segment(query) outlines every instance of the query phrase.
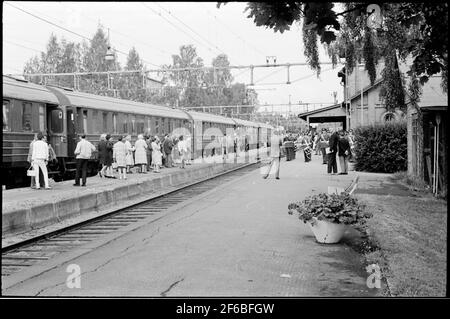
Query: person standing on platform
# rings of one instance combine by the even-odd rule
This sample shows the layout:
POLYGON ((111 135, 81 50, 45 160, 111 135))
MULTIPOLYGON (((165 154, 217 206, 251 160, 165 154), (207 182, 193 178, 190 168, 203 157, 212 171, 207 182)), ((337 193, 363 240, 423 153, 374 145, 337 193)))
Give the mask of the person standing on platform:
POLYGON ((158 136, 155 136, 151 144, 152 150, 152 158, 153 172, 157 173, 161 172, 159 171, 161 164, 162 166, 162 158, 161 145, 158 136))
POLYGON ((279 177, 280 166, 281 162, 281 147, 283 142, 277 131, 274 131, 271 141, 270 155, 272 159, 269 165, 267 172, 262 178, 267 179, 273 167, 275 166, 275 176, 278 181, 279 177))
POLYGON ((74 152, 76 156, 76 170, 75 181, 74 186, 80 186, 80 175, 82 178, 82 186, 86 186, 87 168, 88 161, 91 157, 94 150, 95 152, 95 146, 85 139, 85 134, 82 134, 74 152))
MULTIPOLYGON (((38 140, 37 137, 38 133, 36 133, 35 132, 33 141, 31 141, 29 147, 29 151, 28 155, 27 160, 30 164, 32 167, 32 158, 33 148, 34 142, 38 140)), ((36 181, 35 176, 31 176, 31 183, 30 187, 34 189, 35 187, 36 189, 36 181)), ((43 175, 41 180, 40 178, 40 185, 38 185, 44 187, 44 180, 43 175)), ((42 171, 37 172, 42 175, 42 171)))
POLYGON ((328 144, 329 136, 325 129, 322 129, 322 133, 320 134, 319 141, 319 147, 321 151, 322 155, 323 163, 321 164, 327 164, 328 160, 327 159, 326 148, 330 145, 328 144))
POLYGON ((51 189, 50 185, 49 187, 48 173, 46 165, 47 165, 49 156, 49 149, 47 144, 44 140, 44 136, 42 132, 37 133, 37 140, 32 144, 32 148, 31 163, 33 166, 33 168, 37 173, 35 177, 36 189, 40 189, 40 180, 39 171, 42 170, 43 177, 44 179, 45 189, 51 189))
POLYGON ((309 136, 305 134, 302 138, 301 141, 300 146, 303 150, 304 155, 304 159, 305 163, 311 161, 311 149, 310 145, 309 136))
POLYGON ((148 147, 147 147, 146 151, 147 159, 147 172, 149 172, 152 166, 152 149, 151 145, 152 141, 152 137, 151 135, 147 135, 145 139, 148 147))
POLYGON ((185 160, 186 165, 191 165, 192 151, 192 146, 191 148, 192 143, 192 139, 190 135, 187 135, 185 139, 185 140, 187 151, 186 155, 185 160))
POLYGON ((162 146, 163 147, 163 151, 165 155, 165 167, 170 168, 170 167, 174 167, 172 159, 172 152, 174 144, 170 135, 167 135, 162 146))
POLYGON ((106 171, 105 177, 110 178, 115 178, 113 172, 112 164, 113 148, 113 143, 112 138, 109 133, 106 136, 105 150, 104 153, 104 164, 106 167, 105 171, 106 171))
POLYGON ((98 145, 98 157, 99 163, 101 166, 101 168, 98 174, 101 179, 104 175, 105 177, 105 172, 107 168, 106 163, 105 165, 106 151, 106 134, 102 134, 101 133, 100 138, 98 145))
POLYGON ((336 157, 338 148, 339 136, 337 132, 333 132, 333 130, 331 127, 330 131, 331 135, 329 139, 329 147, 330 153, 327 154, 328 161, 328 165, 327 170, 328 174, 337 174, 337 166, 336 157))
POLYGON ((338 153, 340 164, 341 169, 341 173, 338 174, 341 175, 347 175, 348 173, 348 163, 349 159, 351 156, 351 149, 350 144, 348 139, 345 135, 345 131, 341 131, 339 135, 340 135, 338 143, 338 153))
MULTIPOLYGON (((131 169, 134 165, 134 162, 133 153, 135 150, 131 143, 131 135, 127 135, 124 143, 126 147, 126 173, 131 174, 132 174, 131 169)), ((125 174, 125 178, 126 180, 126 176, 125 174)))
POLYGON ((147 156, 146 151, 147 147, 148 147, 146 142, 143 138, 143 134, 138 134, 138 139, 135 143, 135 161, 136 165, 140 165, 141 167, 140 173, 146 174, 147 173, 146 169, 147 163, 147 156))
POLYGON ((183 139, 185 138, 181 135, 179 138, 179 140, 177 146, 179 152, 181 163, 181 164, 180 168, 184 169, 185 167, 185 158, 187 154, 187 149, 186 140, 183 139))
POLYGON ((118 164, 117 165, 118 172, 119 176, 119 179, 127 179, 126 171, 127 163, 127 157, 129 149, 126 143, 122 142, 123 138, 124 137, 120 136, 118 138, 118 142, 115 143, 113 147, 113 161, 118 164))

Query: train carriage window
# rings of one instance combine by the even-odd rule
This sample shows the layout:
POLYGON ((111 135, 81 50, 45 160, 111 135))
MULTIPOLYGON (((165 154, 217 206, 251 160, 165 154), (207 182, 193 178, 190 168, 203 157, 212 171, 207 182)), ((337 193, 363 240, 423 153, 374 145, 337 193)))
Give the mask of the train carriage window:
POLYGON ((88 112, 87 110, 83 110, 82 112, 83 124, 83 132, 86 134, 88 132, 87 125, 88 112))
POLYGON ((160 134, 160 132, 159 123, 160 123, 158 118, 156 118, 155 121, 155 134, 160 134))
POLYGON ((114 133, 118 133, 117 126, 117 113, 113 113, 113 131, 114 133))
POLYGON ((122 118, 123 129, 122 133, 128 133, 128 128, 127 115, 123 114, 122 113, 121 120, 122 118))
POLYGON ((9 123, 9 117, 10 105, 10 101, 6 100, 3 100, 3 131, 8 131, 10 130, 9 123))
POLYGON ((135 116, 133 116, 131 117, 132 129, 132 133, 135 134, 136 134, 136 120, 135 116))
POLYGON ((44 131, 45 129, 45 109, 44 105, 40 104, 39 105, 39 131, 44 131))
POLYGON ((94 110, 92 114, 93 133, 100 133, 98 119, 98 111, 96 110, 94 110))
POLYGON ((63 115, 62 110, 58 109, 55 109, 51 111, 51 129, 53 133, 62 133, 63 131, 63 115))
POLYGON ((32 129, 32 104, 29 102, 23 102, 22 104, 23 108, 22 127, 24 131, 31 131, 32 129))
POLYGON ((105 112, 102 113, 103 117, 103 132, 107 132, 108 131, 107 126, 107 113, 105 112))

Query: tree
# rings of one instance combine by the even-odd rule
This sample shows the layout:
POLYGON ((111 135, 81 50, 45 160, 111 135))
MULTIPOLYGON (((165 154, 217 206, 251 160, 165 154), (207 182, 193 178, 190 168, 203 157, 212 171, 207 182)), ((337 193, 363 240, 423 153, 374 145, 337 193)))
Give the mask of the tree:
MULTIPOLYGON (((196 70, 188 70, 186 71, 171 71, 166 73, 164 77, 168 81, 172 82, 179 90, 177 90, 178 95, 172 90, 165 92, 171 94, 171 95, 167 97, 170 104, 174 106, 178 104, 184 106, 201 105, 203 94, 201 88, 204 81, 204 71, 196 70)), ((195 47, 192 45, 181 45, 179 54, 172 55, 172 64, 163 66, 164 69, 169 70, 181 68, 200 68, 204 66, 203 61, 197 54, 195 47)))
MULTIPOLYGON (((347 60, 347 66, 349 70, 354 66, 356 61, 364 57, 366 68, 373 80, 373 67, 381 57, 393 55, 390 48, 395 48, 404 59, 410 53, 414 59, 409 74, 414 74, 423 84, 430 76, 442 72, 443 78, 442 85, 447 92, 447 50, 448 28, 448 4, 444 2, 438 3, 431 2, 425 3, 383 3, 379 5, 382 16, 387 18, 382 23, 381 27, 374 31, 367 30, 367 18, 377 15, 377 10, 367 13, 370 4, 358 3, 345 3, 343 12, 334 12, 334 4, 329 2, 317 3, 308 3, 285 1, 273 3, 256 3, 252 2, 247 4, 248 17, 253 19, 257 26, 264 26, 272 29, 276 32, 285 32, 295 22, 303 21, 303 36, 306 48, 304 53, 311 67, 319 73, 318 52, 315 48, 316 38, 319 37, 322 44, 329 46, 340 38, 352 41, 345 42, 344 46, 350 51, 347 60), (379 43, 378 48, 389 48, 384 52, 372 52, 377 47, 375 43, 379 43), (389 37, 398 39, 395 43, 389 41, 389 37)), ((223 3, 219 2, 218 7, 223 3)))
MULTIPOLYGON (((90 42, 83 42, 82 49, 83 53, 83 62, 82 67, 84 72, 117 71, 121 69, 117 57, 116 53, 113 61, 109 61, 104 58, 110 45, 102 26, 99 26, 95 34, 90 42)), ((90 76, 83 76, 80 80, 80 89, 87 92, 111 96, 115 94, 109 89, 108 83, 108 76, 95 74, 90 76)), ((109 77, 112 82, 114 82, 114 77, 109 77)))

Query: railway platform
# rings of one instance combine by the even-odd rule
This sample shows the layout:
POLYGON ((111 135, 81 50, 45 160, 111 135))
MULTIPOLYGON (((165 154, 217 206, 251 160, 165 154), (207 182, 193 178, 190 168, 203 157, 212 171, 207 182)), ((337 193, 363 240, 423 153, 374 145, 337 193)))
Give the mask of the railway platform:
POLYGON ((52 190, 24 188, 2 190, 2 243, 3 247, 86 220, 91 219, 154 197, 160 196, 181 186, 186 185, 256 162, 258 158, 263 158, 268 155, 266 149, 252 150, 248 153, 230 154, 224 162, 222 156, 209 157, 192 161, 192 165, 187 165, 185 169, 178 167, 161 169, 159 174, 151 171, 146 174, 127 174, 127 180, 104 178, 97 176, 88 177, 86 187, 73 187, 74 180, 70 180, 51 184, 52 190))

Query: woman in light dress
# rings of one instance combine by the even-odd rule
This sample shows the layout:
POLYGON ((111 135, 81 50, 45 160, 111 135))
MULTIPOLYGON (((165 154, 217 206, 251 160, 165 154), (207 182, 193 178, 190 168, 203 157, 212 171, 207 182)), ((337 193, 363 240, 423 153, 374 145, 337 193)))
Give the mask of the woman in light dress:
POLYGON ((155 173, 159 173, 159 168, 162 164, 162 161, 161 144, 159 139, 156 135, 151 144, 152 150, 152 164, 153 170, 155 173))
POLYGON ((113 161, 117 163, 117 167, 119 176, 119 179, 127 179, 126 172, 126 159, 127 149, 126 144, 122 141, 123 137, 119 135, 118 140, 119 141, 115 143, 113 147, 113 161))
POLYGON ((138 139, 135 143, 135 163, 136 165, 140 165, 141 167, 140 173, 142 173, 146 174, 147 172, 146 173, 147 158, 146 149, 148 146, 144 139, 142 134, 138 134, 138 139))
POLYGON ((179 167, 185 169, 185 159, 187 155, 188 149, 187 151, 187 146, 186 141, 182 135, 179 138, 177 145, 177 147, 179 152, 181 163, 181 167, 179 167))
POLYGON ((131 135, 127 135, 125 139, 125 145, 127 150, 126 157, 126 172, 129 174, 131 174, 131 167, 135 166, 134 165, 133 153, 135 150, 131 143, 131 135))

